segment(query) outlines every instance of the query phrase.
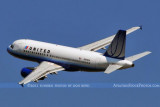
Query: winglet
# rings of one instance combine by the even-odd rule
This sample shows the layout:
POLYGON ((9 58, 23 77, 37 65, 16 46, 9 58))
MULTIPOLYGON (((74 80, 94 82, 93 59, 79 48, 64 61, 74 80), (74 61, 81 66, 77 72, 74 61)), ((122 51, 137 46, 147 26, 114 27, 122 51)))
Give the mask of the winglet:
POLYGON ((143 26, 142 28, 142 25, 139 26, 142 31, 143 26))
POLYGON ((19 84, 23 87, 24 87, 24 84, 19 84))

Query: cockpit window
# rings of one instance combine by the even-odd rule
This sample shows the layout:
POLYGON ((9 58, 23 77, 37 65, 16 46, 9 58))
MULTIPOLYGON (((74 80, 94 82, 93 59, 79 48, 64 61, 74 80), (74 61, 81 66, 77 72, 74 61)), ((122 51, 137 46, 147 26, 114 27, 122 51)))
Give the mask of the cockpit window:
POLYGON ((10 47, 13 49, 14 47, 13 43, 10 47))

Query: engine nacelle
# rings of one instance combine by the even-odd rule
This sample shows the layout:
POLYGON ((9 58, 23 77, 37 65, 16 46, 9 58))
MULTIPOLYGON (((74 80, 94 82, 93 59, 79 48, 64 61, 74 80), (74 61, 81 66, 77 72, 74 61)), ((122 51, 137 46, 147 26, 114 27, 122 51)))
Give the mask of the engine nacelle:
POLYGON ((25 77, 31 73, 35 68, 33 67, 24 67, 26 68, 22 68, 21 72, 21 76, 25 78, 25 77))

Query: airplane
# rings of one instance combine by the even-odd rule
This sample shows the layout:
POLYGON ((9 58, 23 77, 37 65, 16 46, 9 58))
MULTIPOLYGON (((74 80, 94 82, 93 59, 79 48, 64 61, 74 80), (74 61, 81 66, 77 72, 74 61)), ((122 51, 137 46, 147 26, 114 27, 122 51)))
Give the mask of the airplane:
POLYGON ((43 42, 27 39, 22 39, 14 41, 7 49, 8 53, 15 57, 22 59, 37 62, 40 64, 36 67, 26 67, 21 70, 21 75, 24 79, 18 83, 23 86, 28 83, 33 81, 34 82, 38 82, 39 80, 43 80, 48 77, 46 76, 49 74, 56 74, 60 71, 67 71, 71 72, 76 71, 97 72, 103 72, 108 74, 113 72, 114 71, 129 68, 134 67, 134 63, 133 62, 151 53, 150 51, 146 51, 142 53, 132 56, 126 58, 125 55, 126 35, 127 35, 137 30, 143 28, 140 26, 136 27, 133 27, 127 30, 119 30, 116 34, 111 36, 92 43, 81 47, 76 48, 70 47, 54 44, 43 42), (106 51, 103 53, 97 52, 97 50, 101 50, 99 49, 103 49, 106 51), (107 50, 106 46, 108 46, 107 50))

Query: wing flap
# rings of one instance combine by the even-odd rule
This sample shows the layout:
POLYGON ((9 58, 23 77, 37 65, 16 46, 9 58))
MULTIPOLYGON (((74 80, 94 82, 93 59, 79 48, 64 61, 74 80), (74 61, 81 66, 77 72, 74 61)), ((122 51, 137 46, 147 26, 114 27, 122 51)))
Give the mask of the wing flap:
POLYGON ((52 74, 53 73, 57 74, 57 72, 62 71, 65 69, 62 67, 58 67, 60 68, 57 68, 50 70, 47 72, 43 74, 35 80, 32 81, 34 81, 38 80, 43 77, 49 75, 47 74, 52 74))

